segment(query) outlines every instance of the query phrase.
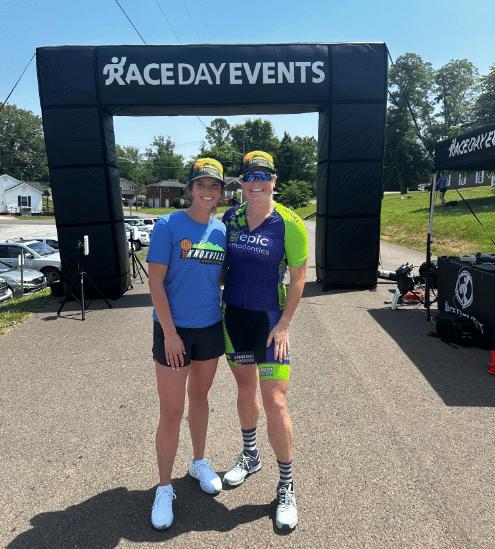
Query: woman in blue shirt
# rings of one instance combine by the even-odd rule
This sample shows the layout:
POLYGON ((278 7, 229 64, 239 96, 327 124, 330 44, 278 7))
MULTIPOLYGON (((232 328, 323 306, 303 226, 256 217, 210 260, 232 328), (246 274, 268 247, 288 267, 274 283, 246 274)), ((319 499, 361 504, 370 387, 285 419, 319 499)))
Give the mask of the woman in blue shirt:
POLYGON ((186 189, 193 201, 187 210, 177 211, 160 217, 154 228, 147 257, 149 264, 149 286, 154 308, 153 314, 154 324, 153 348, 160 405, 160 419, 156 437, 157 460, 160 477, 151 518, 154 527, 160 529, 168 528, 173 522, 172 500, 176 498, 171 483, 172 470, 178 445, 180 424, 184 410, 186 379, 189 403, 188 417, 194 455, 189 468, 190 475, 199 480, 201 488, 207 493, 216 494, 221 490, 221 481, 204 457, 208 420, 208 393, 215 375, 219 357, 224 354, 219 278, 226 251, 226 226, 212 215, 223 193, 223 167, 215 159, 197 159, 193 166, 186 189))

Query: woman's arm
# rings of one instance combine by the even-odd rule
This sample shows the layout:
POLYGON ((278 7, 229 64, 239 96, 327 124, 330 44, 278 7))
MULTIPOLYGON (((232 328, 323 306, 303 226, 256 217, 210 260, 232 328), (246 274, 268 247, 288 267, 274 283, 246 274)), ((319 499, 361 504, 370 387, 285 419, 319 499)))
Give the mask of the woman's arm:
POLYGON ((271 343, 273 339, 275 343, 274 356, 275 360, 284 361, 289 352, 288 333, 288 329, 294 313, 298 305, 302 295, 306 278, 306 272, 307 262, 297 267, 289 268, 290 278, 290 283, 287 292, 286 305, 279 321, 271 331, 267 341, 267 348, 271 343))
POLYGON ((154 308, 161 325, 164 334, 165 344, 165 356, 172 369, 177 369, 184 364, 183 356, 185 352, 184 346, 182 341, 176 330, 172 317, 168 300, 163 284, 169 266, 158 263, 148 262, 149 288, 154 308))

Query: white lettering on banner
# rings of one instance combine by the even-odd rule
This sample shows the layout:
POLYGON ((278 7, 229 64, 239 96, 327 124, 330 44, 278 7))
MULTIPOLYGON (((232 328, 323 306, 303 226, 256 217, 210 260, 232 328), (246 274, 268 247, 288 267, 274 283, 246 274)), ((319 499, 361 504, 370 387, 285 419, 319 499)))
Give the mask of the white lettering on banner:
POLYGON ((137 81, 139 85, 145 85, 144 81, 142 77, 136 64, 130 64, 129 69, 126 76, 126 81, 128 85, 131 81, 137 81))
POLYGON ((146 82, 152 85, 160 85, 160 79, 152 79, 150 75, 150 71, 153 69, 160 69, 160 68, 159 64, 154 63, 146 66, 144 70, 144 78, 146 82))
POLYGON ((467 318, 472 321, 477 329, 484 335, 483 324, 478 319, 473 316, 466 313, 454 306, 450 306, 446 300, 445 305, 445 313, 451 313, 467 318))
MULTIPOLYGON (((282 62, 268 61, 251 64, 247 62, 228 63, 228 68, 222 82, 222 76, 227 63, 222 63, 217 66, 213 62, 206 63, 202 62, 195 66, 188 63, 150 63, 140 69, 136 63, 131 63, 126 67, 127 58, 112 57, 111 62, 103 67, 103 75, 107 77, 105 81, 106 87, 116 82, 119 86, 134 85, 144 86, 149 85, 197 85, 203 82, 210 86, 224 84, 236 85, 249 84, 259 84, 268 85, 289 83, 293 84, 297 83, 306 84, 310 82, 314 84, 320 84, 325 81, 326 75, 324 71, 325 63, 321 61, 298 61, 282 62)), ((489 141, 494 145, 493 132, 489 132, 477 146, 490 146, 489 141)), ((463 141, 459 144, 453 141, 451 148, 458 154, 464 154, 458 151, 469 145, 463 141)))
POLYGON ((162 63, 160 64, 161 70, 162 85, 175 85, 175 80, 173 80, 173 70, 174 66, 173 63, 162 63))
POLYGON ((495 146, 495 132, 493 130, 487 133, 484 133, 464 139, 460 142, 457 141, 457 138, 453 138, 449 150, 449 157, 457 156, 473 152, 474 151, 495 146))

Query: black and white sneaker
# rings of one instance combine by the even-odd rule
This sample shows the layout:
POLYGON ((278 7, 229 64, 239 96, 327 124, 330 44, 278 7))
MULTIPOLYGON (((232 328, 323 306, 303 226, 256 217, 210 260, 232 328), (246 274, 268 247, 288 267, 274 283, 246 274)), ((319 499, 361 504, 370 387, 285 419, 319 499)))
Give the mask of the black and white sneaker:
POLYGON ((259 452, 253 457, 245 452, 243 451, 237 458, 235 465, 227 471, 223 478, 224 482, 231 486, 237 486, 243 483, 247 476, 261 469, 261 462, 259 452))
POLYGON ((298 522, 298 517, 295 494, 294 492, 293 485, 281 484, 277 491, 277 501, 276 520, 276 524, 279 529, 294 529, 298 522))

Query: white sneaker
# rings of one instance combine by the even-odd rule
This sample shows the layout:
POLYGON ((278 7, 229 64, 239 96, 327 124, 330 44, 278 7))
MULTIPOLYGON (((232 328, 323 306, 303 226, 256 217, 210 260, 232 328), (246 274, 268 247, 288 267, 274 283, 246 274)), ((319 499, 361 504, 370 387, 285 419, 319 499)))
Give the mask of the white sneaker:
POLYGON ((298 516, 295 496, 293 486, 282 485, 277 492, 277 499, 276 522, 277 527, 281 529, 294 529, 298 522, 298 516))
POLYGON ((152 510, 151 517, 152 525, 157 529, 165 529, 170 527, 173 521, 172 500, 176 498, 176 496, 173 491, 171 484, 164 486, 158 486, 155 499, 152 510))
POLYGON ((260 470, 261 468, 261 464, 259 452, 258 451, 256 457, 253 457, 243 451, 237 458, 235 465, 228 470, 224 476, 223 481, 232 486, 237 486, 243 483, 246 477, 251 474, 260 470))
POLYGON ((215 472, 210 468, 210 461, 204 459, 196 461, 192 458, 189 470, 189 474, 194 478, 199 480, 202 490, 210 494, 218 494, 222 489, 222 484, 221 480, 215 472))

